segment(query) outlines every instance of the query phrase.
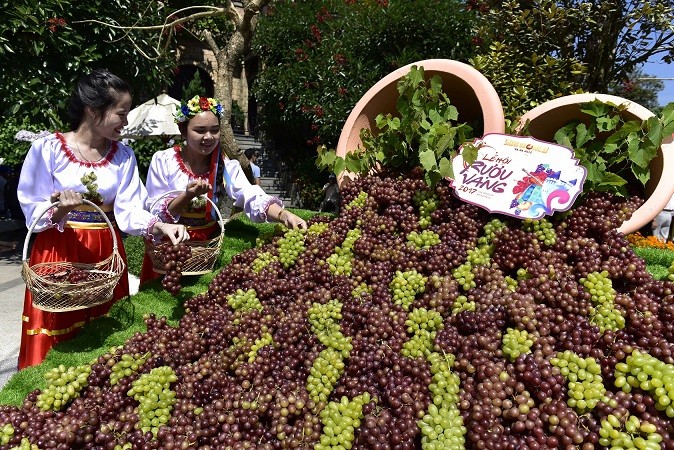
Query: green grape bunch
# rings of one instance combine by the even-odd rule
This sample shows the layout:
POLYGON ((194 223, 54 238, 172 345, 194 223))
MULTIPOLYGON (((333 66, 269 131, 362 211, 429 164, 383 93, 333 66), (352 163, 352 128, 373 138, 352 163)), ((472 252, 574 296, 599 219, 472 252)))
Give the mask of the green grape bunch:
POLYGON ((151 355, 149 352, 144 354, 137 353, 133 354, 121 354, 119 361, 115 362, 111 368, 110 383, 113 386, 118 383, 120 379, 130 376, 138 372, 138 371, 151 355))
POLYGON ((88 385, 88 378, 91 371, 91 364, 85 364, 83 365, 65 368, 64 364, 54 368, 45 373, 44 377, 49 383, 47 387, 38 395, 36 403, 37 407, 44 411, 52 410, 59 411, 76 398, 80 396, 80 392, 88 385))
POLYGON ((320 414, 321 421, 323 425, 322 433, 319 442, 314 447, 315 450, 325 450, 342 448, 345 449, 351 448, 355 437, 355 431, 360 425, 361 420, 363 417, 363 406, 371 402, 373 397, 367 391, 351 399, 345 396, 338 401, 332 401, 327 404, 320 414))
POLYGON ((226 299, 230 307, 236 311, 240 310, 245 311, 255 310, 262 311, 263 307, 258 298, 255 289, 249 289, 245 291, 241 289, 237 289, 234 293, 227 296, 226 299))
POLYGON ((407 311, 414 301, 417 294, 423 293, 426 289, 427 277, 422 275, 415 270, 417 269, 413 269, 405 272, 400 271, 396 271, 395 275, 389 286, 392 293, 394 303, 401 306, 407 311))
POLYGON ((286 270, 287 269, 294 265, 299 255, 303 253, 305 249, 304 239, 306 234, 306 230, 298 229, 286 230, 283 237, 279 239, 277 243, 278 247, 278 259, 286 270))
POLYGON ((465 438, 466 430, 459 408, 460 377, 450 370, 454 363, 454 356, 450 354, 444 355, 433 352, 428 354, 427 358, 430 364, 432 379, 429 389, 432 395, 431 402, 425 414, 417 423, 422 435, 421 444, 423 450, 465 450, 465 438))
POLYGON ((83 194, 83 198, 92 202, 96 204, 103 204, 103 199, 98 190, 97 177, 94 171, 87 173, 81 177, 81 181, 87 190, 88 191, 83 194))
POLYGON ((594 409, 599 401, 607 402, 608 400, 605 395, 606 391, 601 374, 601 367, 594 358, 590 357, 584 358, 567 349, 566 351, 557 353, 550 361, 552 365, 558 367, 562 375, 567 379, 568 393, 568 397, 567 404, 581 414, 585 413, 590 410, 594 409))
POLYGON ((160 428, 169 422, 175 401, 176 393, 171 390, 171 384, 177 381, 177 377, 170 366, 161 366, 152 369, 149 373, 143 373, 139 378, 132 382, 132 386, 126 394, 139 402, 137 409, 139 421, 136 426, 144 433, 150 431, 155 437, 160 428))
POLYGON ((530 350, 534 343, 531 335, 525 330, 521 330, 514 328, 508 328, 502 339, 502 352, 508 357, 511 362, 514 362, 519 356, 530 352, 530 350))

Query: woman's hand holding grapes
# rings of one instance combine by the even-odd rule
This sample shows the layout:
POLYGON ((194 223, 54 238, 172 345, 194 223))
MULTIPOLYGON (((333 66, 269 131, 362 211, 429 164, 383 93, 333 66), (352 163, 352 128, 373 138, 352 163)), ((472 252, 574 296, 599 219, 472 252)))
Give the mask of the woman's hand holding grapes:
POLYGON ((58 201, 59 205, 55 209, 52 215, 52 222, 58 222, 73 209, 83 204, 83 198, 81 193, 68 189, 61 191, 56 191, 51 194, 50 199, 52 203, 58 201))
POLYGON ((208 180, 197 178, 197 179, 190 181, 187 186, 185 193, 188 198, 191 199, 201 195, 206 194, 211 190, 211 186, 208 180))
POLYGON ((283 209, 279 214, 277 220, 281 223, 288 228, 295 229, 299 228, 300 229, 307 229, 307 225, 305 221, 301 218, 291 212, 287 210, 283 209))
POLYGON ((153 227, 153 233, 161 233, 169 238, 173 245, 175 245, 179 243, 189 239, 189 234, 185 226, 181 224, 173 224, 161 222, 156 222, 153 227))

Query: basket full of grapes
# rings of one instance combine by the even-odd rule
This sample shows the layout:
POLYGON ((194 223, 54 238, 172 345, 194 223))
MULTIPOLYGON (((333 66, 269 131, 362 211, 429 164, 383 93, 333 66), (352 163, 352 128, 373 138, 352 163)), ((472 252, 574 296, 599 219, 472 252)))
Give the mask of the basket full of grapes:
POLYGON ((112 298, 113 291, 123 273, 125 267, 124 262, 118 248, 118 241, 112 224, 104 212, 94 203, 88 200, 82 200, 86 204, 92 206, 104 219, 111 231, 113 240, 113 249, 111 255, 102 261, 95 263, 87 263, 64 261, 58 261, 39 263, 31 265, 27 255, 28 246, 31 235, 40 218, 52 207, 58 206, 59 202, 52 203, 31 225, 25 239, 23 252, 22 276, 33 297, 33 303, 36 308, 51 312, 62 312, 83 309, 107 302, 112 298))
MULTIPOLYGON (((201 275, 212 271, 219 255, 224 234, 224 220, 218 207, 208 196, 204 195, 193 199, 200 201, 197 206, 193 206, 193 210, 203 209, 207 202, 211 203, 212 208, 217 214, 220 231, 217 235, 209 239, 203 240, 193 240, 185 241, 184 245, 188 246, 190 250, 190 256, 182 262, 181 275, 201 275)), ((156 243, 146 240, 145 243, 146 252, 152 262, 154 272, 164 274, 171 270, 166 268, 166 250, 165 243, 156 243)), ((178 193, 183 191, 171 191, 166 193, 154 202, 151 208, 152 211, 155 205, 160 201, 164 200, 169 195, 178 193)))

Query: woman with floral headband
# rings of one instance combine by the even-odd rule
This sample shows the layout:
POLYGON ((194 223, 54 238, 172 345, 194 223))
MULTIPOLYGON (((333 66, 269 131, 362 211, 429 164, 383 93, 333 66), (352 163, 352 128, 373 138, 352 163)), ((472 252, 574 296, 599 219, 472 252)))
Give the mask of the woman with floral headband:
MULTIPOLYGON (((71 131, 63 133, 55 132, 34 141, 25 159, 19 180, 17 194, 29 228, 34 222, 36 235, 29 257, 30 264, 60 261, 87 263, 97 263, 112 255, 113 241, 109 227, 100 213, 82 202, 86 199, 98 205, 114 225, 117 241, 121 242, 120 230, 133 235, 156 236, 158 240, 163 234, 176 243, 189 238, 185 226, 161 222, 159 218, 144 209, 147 193, 139 177, 133 150, 118 141, 121 129, 126 125, 131 103, 130 89, 127 83, 106 70, 95 70, 79 81, 71 97, 68 109, 71 131), (58 206, 49 206, 58 200, 58 206)), ((64 312, 47 312, 34 307, 31 293, 26 290, 23 314, 23 325, 19 359, 19 369, 40 363, 50 348, 56 343, 73 337, 87 321, 106 313, 114 301, 129 295, 128 274, 125 270, 109 302, 86 309, 64 312)), ((118 249, 125 262, 124 247, 119 245, 118 249)))
MULTIPOLYGON (((146 182, 148 192, 148 208, 167 222, 186 224, 192 240, 206 240, 215 236, 219 229, 209 202, 199 202, 197 197, 206 194, 217 204, 217 196, 223 192, 234 200, 234 205, 241 208, 251 220, 256 222, 277 221, 290 228, 306 228, 305 221, 284 208, 281 200, 265 193, 260 187, 249 182, 238 161, 227 158, 220 150, 220 119, 223 112, 222 105, 215 99, 196 96, 180 105, 174 116, 185 143, 154 154, 148 171, 146 182), (167 194, 172 191, 182 191, 179 193, 167 194)), ((146 253, 141 272, 141 284, 160 276, 152 270, 152 262, 146 253)))

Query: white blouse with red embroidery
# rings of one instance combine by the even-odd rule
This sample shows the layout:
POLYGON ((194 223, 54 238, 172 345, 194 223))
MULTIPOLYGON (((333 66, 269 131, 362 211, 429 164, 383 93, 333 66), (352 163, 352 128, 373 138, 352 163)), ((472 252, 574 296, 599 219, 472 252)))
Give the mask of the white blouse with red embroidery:
MULTIPOLYGON (((176 222, 180 217, 172 217, 166 207, 179 194, 166 194, 171 191, 185 191, 188 182, 197 178, 208 179, 210 173, 198 174, 193 173, 185 166, 180 153, 180 146, 154 153, 149 169, 146 182, 148 193, 148 208, 166 222, 176 222)), ((226 158, 224 162, 224 168, 231 183, 225 181, 225 190, 228 196, 234 200, 234 205, 243 209, 246 215, 254 222, 263 222, 267 220, 267 209, 273 203, 283 207, 283 203, 279 198, 268 195, 258 186, 250 183, 238 161, 231 160, 226 158)), ((218 183, 223 183, 222 178, 218 183)))
MULTIPOLYGON (((96 177, 97 189, 105 205, 113 205, 116 222, 121 231, 133 235, 147 236, 149 228, 159 219, 144 209, 148 194, 139 177, 135 156, 132 149, 120 142, 112 142, 109 150, 104 158, 96 162, 89 162, 78 159, 72 150, 68 147, 62 134, 57 132, 33 142, 22 167, 18 188, 18 195, 28 228, 51 203, 50 197, 53 192, 68 189, 85 194, 87 190, 81 178, 94 171, 96 177)), ((33 231, 37 232, 55 226, 62 230, 68 215, 59 223, 51 223, 51 213, 43 214, 33 231)))

